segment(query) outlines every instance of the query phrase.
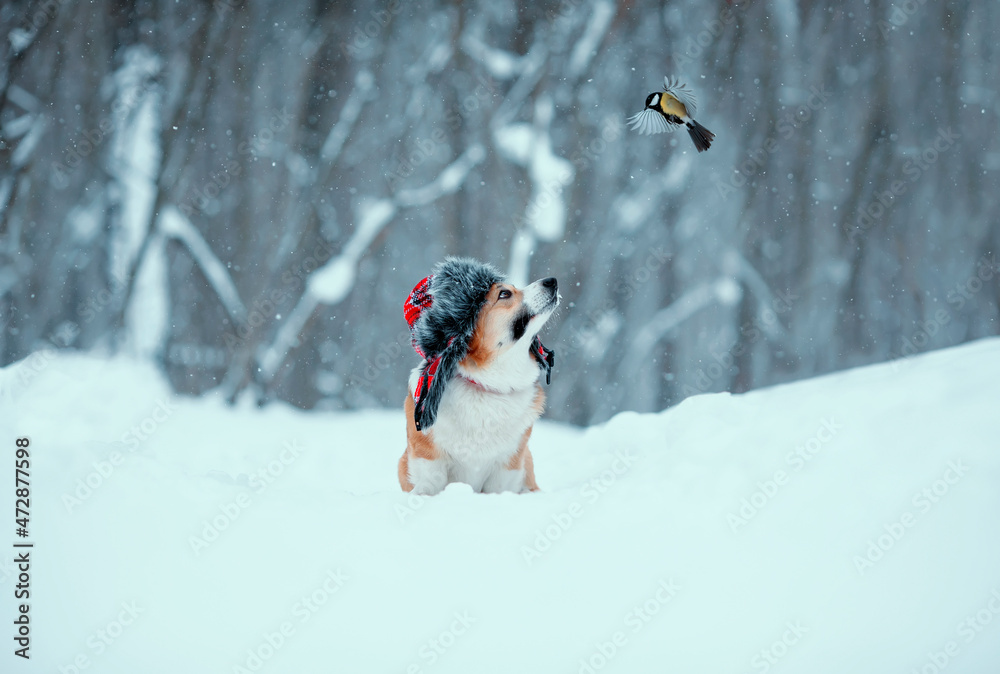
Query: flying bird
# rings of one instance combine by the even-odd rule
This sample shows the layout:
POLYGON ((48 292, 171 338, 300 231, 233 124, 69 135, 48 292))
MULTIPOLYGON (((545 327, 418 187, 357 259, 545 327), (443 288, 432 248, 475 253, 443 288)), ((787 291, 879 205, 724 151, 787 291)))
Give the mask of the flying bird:
POLYGON ((693 118, 696 113, 697 101, 693 93, 678 80, 664 77, 664 90, 648 94, 644 109, 627 120, 631 128, 642 134, 655 134, 673 131, 681 125, 686 127, 699 153, 708 149, 716 136, 693 118))

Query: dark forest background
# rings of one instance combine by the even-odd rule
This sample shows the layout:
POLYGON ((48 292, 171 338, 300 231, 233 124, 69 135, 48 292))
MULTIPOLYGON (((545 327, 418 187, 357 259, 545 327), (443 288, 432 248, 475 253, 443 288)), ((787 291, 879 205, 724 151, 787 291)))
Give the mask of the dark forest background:
POLYGON ((659 410, 699 391, 738 391, 905 356, 1000 333, 1000 140, 1000 4, 994 2, 744 1, 404 2, 18 0, 0 6, 0 366, 49 348, 132 354, 157 361, 177 390, 332 409, 399 405, 415 356, 410 349, 401 306, 411 287, 448 253, 493 261, 520 282, 551 275, 559 278, 564 305, 542 334, 557 356, 548 416, 581 424, 603 421, 618 410, 659 410), (641 138, 623 125, 667 73, 683 78, 699 97, 698 120, 718 136, 709 152, 697 154, 685 133, 641 138))

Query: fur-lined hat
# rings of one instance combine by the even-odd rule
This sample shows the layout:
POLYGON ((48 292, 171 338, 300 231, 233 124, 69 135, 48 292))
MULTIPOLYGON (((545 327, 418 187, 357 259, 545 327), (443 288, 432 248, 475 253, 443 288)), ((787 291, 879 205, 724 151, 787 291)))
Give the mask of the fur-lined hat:
MULTIPOLYGON (((414 395, 414 419, 417 430, 426 430, 433 425, 446 385, 456 376, 458 364, 466 357, 480 311, 485 303, 490 288, 497 283, 507 283, 506 278, 493 266, 468 258, 449 257, 435 268, 434 273, 421 281, 415 286, 404 304, 404 315, 410 327, 413 347, 424 360, 414 395)), ((554 358, 553 353, 542 346, 536 336, 530 348, 549 382, 554 358)))

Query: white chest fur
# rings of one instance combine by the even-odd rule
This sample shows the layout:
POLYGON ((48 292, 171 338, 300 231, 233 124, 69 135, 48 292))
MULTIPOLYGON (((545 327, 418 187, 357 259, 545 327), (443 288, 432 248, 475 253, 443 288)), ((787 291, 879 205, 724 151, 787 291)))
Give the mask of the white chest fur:
MULTIPOLYGON (((430 430, 436 448, 440 451, 447 470, 447 481, 468 483, 477 491, 494 491, 490 486, 507 473, 504 466, 517 452, 525 431, 537 420, 540 412, 536 404, 538 368, 532 361, 530 370, 518 382, 519 388, 507 391, 487 390, 459 376, 450 382, 441 400, 435 424, 430 430)), ((420 370, 416 368, 411 376, 411 393, 420 370)), ((520 485, 505 485, 501 488, 519 490, 520 485)))

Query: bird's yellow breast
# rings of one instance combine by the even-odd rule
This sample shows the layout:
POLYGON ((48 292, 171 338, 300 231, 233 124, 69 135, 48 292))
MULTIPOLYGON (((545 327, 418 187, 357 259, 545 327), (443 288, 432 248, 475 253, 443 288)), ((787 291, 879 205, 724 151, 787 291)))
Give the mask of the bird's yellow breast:
POLYGON ((671 95, 664 92, 660 97, 659 106, 663 113, 669 115, 675 115, 679 117, 688 117, 686 107, 680 101, 671 95))

